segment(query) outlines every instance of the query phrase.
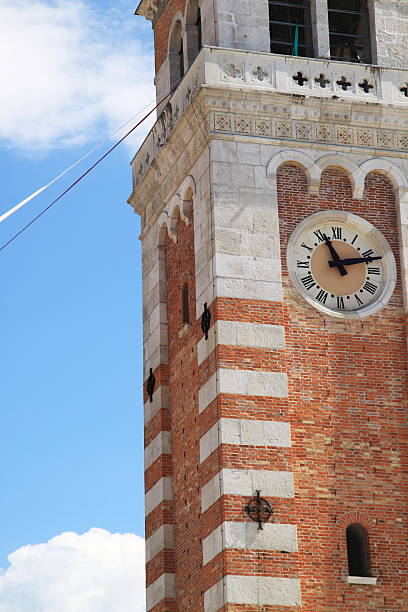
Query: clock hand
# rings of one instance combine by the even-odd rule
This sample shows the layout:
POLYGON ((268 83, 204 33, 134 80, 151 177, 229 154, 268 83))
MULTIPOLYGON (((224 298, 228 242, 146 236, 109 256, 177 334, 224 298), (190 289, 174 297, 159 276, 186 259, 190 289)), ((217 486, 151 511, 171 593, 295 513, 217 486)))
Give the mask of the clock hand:
POLYGON ((369 257, 354 258, 340 259, 332 261, 329 261, 329 266, 332 267, 337 267, 341 266, 352 265, 362 263, 370 263, 376 260, 379 260, 383 258, 381 256, 377 256, 373 257, 369 256, 369 257))
POLYGON ((332 267, 330 264, 335 262, 337 267, 338 267, 340 274, 343 276, 348 274, 345 268, 344 267, 340 262, 341 261, 339 256, 332 244, 329 238, 325 235, 324 238, 325 238, 325 242, 333 258, 334 262, 329 262, 329 266, 332 267))

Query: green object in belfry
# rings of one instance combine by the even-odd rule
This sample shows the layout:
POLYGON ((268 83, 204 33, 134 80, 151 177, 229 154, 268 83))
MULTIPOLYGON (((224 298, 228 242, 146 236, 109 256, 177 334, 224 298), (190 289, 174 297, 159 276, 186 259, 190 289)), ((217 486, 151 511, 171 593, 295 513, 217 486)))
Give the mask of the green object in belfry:
POLYGON ((298 56, 299 54, 299 28, 298 24, 296 24, 295 31, 295 35, 293 48, 292 53, 293 56, 298 56))

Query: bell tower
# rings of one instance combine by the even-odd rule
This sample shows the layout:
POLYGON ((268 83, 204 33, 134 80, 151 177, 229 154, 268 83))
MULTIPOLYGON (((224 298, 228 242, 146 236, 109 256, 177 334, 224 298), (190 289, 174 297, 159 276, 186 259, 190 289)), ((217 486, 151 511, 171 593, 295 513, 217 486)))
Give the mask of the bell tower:
POLYGON ((133 190, 129 202, 142 219, 144 349, 145 477, 147 604, 148 612, 358 612, 403 612, 408 610, 407 272, 408 268, 408 83, 405 4, 399 0, 141 0, 136 13, 153 22, 157 99, 162 101, 155 124, 132 162, 133 190))

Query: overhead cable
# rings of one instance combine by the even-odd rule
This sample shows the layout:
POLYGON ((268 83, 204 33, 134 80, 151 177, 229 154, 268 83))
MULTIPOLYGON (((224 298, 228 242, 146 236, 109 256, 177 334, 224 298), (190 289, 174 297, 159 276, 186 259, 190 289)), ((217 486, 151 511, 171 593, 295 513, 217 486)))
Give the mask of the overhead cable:
POLYGON ((70 191, 98 165, 112 152, 138 127, 168 98, 172 95, 173 91, 172 90, 134 126, 119 140, 77 179, 53 201, 4 244, 0 248, 0 253, 19 236, 41 217, 70 191))
POLYGON ((97 144, 80 158, 59 174, 49 182, 36 191, 0 216, 0 223, 4 221, 51 186, 60 180, 64 176, 72 170, 105 144, 109 141, 119 132, 131 122, 133 121, 142 113, 154 103, 152 101, 134 115, 97 144))

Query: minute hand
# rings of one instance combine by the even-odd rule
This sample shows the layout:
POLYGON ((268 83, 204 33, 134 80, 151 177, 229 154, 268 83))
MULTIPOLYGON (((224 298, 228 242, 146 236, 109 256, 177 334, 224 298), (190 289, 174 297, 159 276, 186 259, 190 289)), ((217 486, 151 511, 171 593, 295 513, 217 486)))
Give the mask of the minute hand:
MULTIPOLYGON (((340 258, 337 252, 331 242, 329 238, 325 235, 324 238, 325 238, 325 242, 329 250, 332 257, 333 257, 334 261, 338 267, 341 276, 344 276, 348 274, 346 270, 342 264, 340 262, 340 258)), ((329 266, 330 264, 332 262, 329 262, 329 266)))
POLYGON ((329 261, 329 266, 332 267, 351 265, 362 263, 370 263, 374 261, 382 259, 382 257, 381 256, 377 256, 373 257, 369 256, 368 257, 354 258, 349 258, 336 261, 329 261))

